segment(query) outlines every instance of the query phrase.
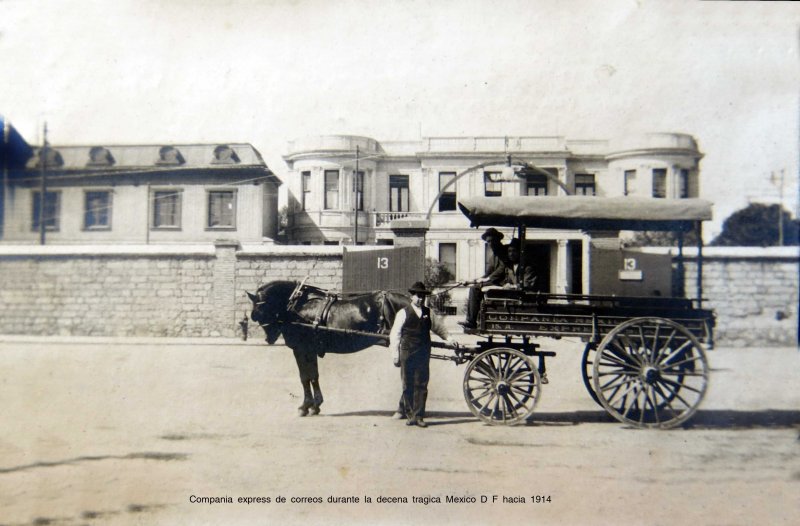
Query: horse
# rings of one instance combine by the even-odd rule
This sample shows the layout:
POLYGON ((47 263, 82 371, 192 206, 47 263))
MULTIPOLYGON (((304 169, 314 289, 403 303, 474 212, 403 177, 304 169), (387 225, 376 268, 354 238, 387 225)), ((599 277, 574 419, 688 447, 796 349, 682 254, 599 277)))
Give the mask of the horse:
POLYGON ((247 293, 253 304, 251 319, 263 328, 267 343, 272 345, 282 334, 286 345, 293 350, 303 388, 304 398, 298 410, 300 416, 319 414, 323 398, 319 383, 319 376, 317 359, 326 353, 343 354, 356 352, 377 344, 388 345, 388 335, 397 312, 410 304, 409 296, 389 291, 377 291, 364 294, 340 296, 316 287, 293 281, 273 281, 260 286, 255 294, 247 293))

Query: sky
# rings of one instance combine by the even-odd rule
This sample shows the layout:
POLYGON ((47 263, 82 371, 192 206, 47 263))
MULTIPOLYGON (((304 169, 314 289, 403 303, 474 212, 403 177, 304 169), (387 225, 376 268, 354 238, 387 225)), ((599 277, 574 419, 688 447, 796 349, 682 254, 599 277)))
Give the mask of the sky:
POLYGON ((253 143, 279 178, 288 172, 282 157, 290 140, 309 135, 334 134, 365 135, 379 140, 412 140, 424 136, 564 136, 570 139, 605 139, 645 132, 682 132, 694 135, 704 156, 701 162, 701 196, 715 202, 715 219, 705 231, 708 237, 718 233, 723 219, 750 201, 776 201, 781 191, 775 175, 783 174, 784 205, 796 216, 798 187, 800 4, 767 2, 476 0, 276 0, 46 1, 0 0, 0 111, 30 142, 38 142, 45 121, 51 144, 122 144, 244 142, 253 143))

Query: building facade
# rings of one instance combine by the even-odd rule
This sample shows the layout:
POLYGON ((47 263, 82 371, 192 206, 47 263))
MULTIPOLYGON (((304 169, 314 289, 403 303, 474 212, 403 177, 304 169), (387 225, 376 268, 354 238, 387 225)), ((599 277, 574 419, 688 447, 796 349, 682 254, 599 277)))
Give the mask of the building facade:
POLYGON ((248 144, 193 144, 187 145, 67 146, 51 146, 33 149, 24 167, 8 169, 4 175, 3 242, 18 244, 36 243, 57 244, 149 244, 210 242, 222 238, 244 243, 272 243, 278 231, 278 188, 281 182, 269 169, 256 149, 248 144))
MULTIPOLYGON (((693 136, 680 133, 655 133, 613 141, 603 140, 570 140, 563 137, 434 137, 402 142, 380 142, 367 137, 341 135, 304 138, 290 142, 285 159, 288 165, 289 213, 288 237, 292 243, 309 244, 395 244, 391 222, 398 219, 427 221, 426 255, 447 264, 458 281, 483 275, 487 251, 479 235, 457 208, 458 198, 480 195, 497 197, 535 195, 635 196, 674 199, 698 196, 700 151, 693 136), (519 165, 523 163, 536 168, 510 181, 502 175, 508 164, 519 165)), ((526 250, 536 266, 541 291, 590 293, 587 264, 590 244, 618 243, 616 234, 531 230, 527 232, 526 250)))

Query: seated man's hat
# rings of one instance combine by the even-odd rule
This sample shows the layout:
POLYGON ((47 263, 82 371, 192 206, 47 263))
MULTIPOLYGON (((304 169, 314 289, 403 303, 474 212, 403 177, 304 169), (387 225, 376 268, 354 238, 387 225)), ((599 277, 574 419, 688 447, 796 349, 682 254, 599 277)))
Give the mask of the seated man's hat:
POLYGON ((501 241, 504 237, 503 233, 494 228, 489 228, 482 234, 481 238, 485 241, 489 239, 487 238, 493 237, 501 241))

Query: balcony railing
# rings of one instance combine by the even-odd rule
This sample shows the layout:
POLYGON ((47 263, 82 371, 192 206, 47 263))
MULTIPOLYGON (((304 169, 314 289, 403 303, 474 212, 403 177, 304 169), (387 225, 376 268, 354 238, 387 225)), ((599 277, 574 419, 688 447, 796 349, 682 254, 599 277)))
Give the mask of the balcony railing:
POLYGON ((451 152, 514 152, 561 151, 566 149, 566 143, 564 138, 559 136, 544 136, 540 137, 528 136, 515 137, 517 136, 501 137, 431 137, 422 140, 423 151, 428 153, 451 152))
POLYGON ((375 212, 374 215, 375 220, 374 222, 374 226, 388 228, 392 221, 398 219, 417 219, 422 220, 426 219, 426 214, 422 212, 375 212))

